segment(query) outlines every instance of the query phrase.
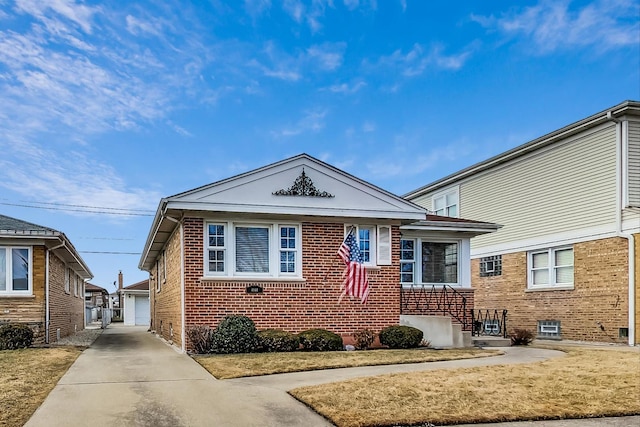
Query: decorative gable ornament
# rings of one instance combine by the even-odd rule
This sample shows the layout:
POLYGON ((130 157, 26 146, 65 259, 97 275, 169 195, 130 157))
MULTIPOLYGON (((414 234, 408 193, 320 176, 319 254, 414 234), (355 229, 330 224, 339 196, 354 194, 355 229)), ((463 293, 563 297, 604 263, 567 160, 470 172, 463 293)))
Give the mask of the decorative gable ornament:
POLYGON ((279 190, 272 193, 273 195, 282 196, 301 196, 316 197, 333 198, 333 195, 325 191, 318 191, 312 181, 305 173, 304 168, 303 169, 301 175, 297 177, 292 186, 286 190, 284 189, 279 190))

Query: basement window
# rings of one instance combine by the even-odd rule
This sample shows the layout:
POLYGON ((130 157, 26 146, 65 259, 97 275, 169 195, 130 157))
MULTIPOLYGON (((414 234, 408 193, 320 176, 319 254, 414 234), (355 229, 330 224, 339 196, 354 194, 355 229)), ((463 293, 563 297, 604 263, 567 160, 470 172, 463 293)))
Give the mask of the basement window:
POLYGON ((559 339, 561 336, 561 329, 559 320, 546 320, 542 321, 538 321, 538 338, 559 339))

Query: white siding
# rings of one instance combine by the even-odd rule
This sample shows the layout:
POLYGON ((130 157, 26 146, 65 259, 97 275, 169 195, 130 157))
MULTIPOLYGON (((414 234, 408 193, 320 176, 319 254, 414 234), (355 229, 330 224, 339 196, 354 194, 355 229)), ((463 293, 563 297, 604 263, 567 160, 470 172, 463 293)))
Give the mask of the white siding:
POLYGON ((472 248, 478 248, 601 226, 615 223, 616 165, 616 145, 615 126, 611 124, 592 132, 579 135, 567 143, 558 143, 480 175, 471 178, 461 184, 460 197, 461 217, 498 223, 505 226, 497 232, 473 238, 472 248))
POLYGON ((628 205, 632 206, 640 207, 640 122, 630 121, 628 123, 628 205))

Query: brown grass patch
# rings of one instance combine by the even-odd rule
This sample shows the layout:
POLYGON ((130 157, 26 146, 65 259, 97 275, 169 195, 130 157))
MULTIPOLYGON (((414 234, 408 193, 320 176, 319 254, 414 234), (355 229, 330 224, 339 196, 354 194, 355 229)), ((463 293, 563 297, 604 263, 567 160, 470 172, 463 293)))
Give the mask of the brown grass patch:
POLYGON ((357 379, 336 383, 295 389, 289 393, 340 426, 380 426, 427 423, 439 425, 449 424, 561 418, 576 418, 640 414, 640 357, 637 352, 602 350, 567 349, 568 356, 530 364, 429 371, 406 374, 395 374, 357 379))
POLYGON ((388 350, 325 352, 260 353, 225 355, 194 356, 195 360, 214 376, 219 379, 225 379, 274 374, 348 367, 369 366, 429 362, 495 356, 503 353, 493 350, 463 349, 445 350, 419 349, 410 350, 388 350))
POLYGON ((24 425, 35 411, 39 407, 62 376, 81 353, 80 349, 73 347, 60 347, 56 348, 36 348, 0 351, 0 425, 11 427, 24 425))

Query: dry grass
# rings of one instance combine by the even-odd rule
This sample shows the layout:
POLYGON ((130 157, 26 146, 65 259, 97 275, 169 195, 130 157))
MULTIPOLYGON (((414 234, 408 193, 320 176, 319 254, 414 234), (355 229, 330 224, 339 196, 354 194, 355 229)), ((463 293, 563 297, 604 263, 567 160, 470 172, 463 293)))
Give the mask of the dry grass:
POLYGON ((80 354, 81 350, 74 347, 61 347, 57 348, 33 348, 29 349, 0 351, 0 426, 16 427, 24 425, 54 387, 58 381, 80 354))
POLYGON ((640 355, 636 352, 604 350, 567 349, 567 356, 533 364, 444 370, 363 378, 336 383, 295 389, 290 393, 339 426, 377 426, 430 423, 438 425, 449 424, 519 420, 592 417, 640 414, 640 355))
POLYGON ((493 350, 462 349, 448 350, 415 349, 411 350, 380 350, 364 351, 271 353, 220 355, 194 356, 195 360, 214 376, 219 379, 226 379, 253 376, 336 368, 381 365, 415 363, 474 358, 499 355, 501 352, 493 350))

